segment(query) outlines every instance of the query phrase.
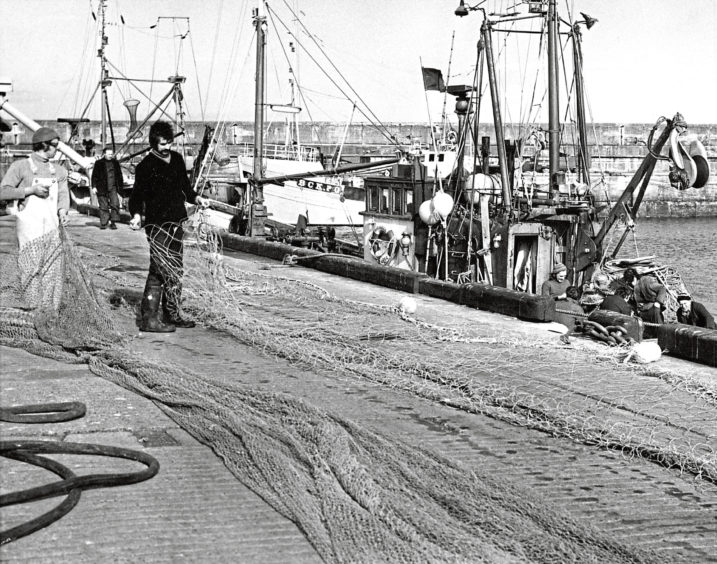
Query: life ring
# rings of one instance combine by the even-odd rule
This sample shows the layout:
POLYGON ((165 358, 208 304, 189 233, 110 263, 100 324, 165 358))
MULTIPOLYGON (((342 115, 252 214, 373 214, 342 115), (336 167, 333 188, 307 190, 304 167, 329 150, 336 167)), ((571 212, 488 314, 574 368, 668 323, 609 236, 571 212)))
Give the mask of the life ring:
POLYGON ((453 144, 457 142, 458 138, 457 133, 452 130, 447 133, 446 138, 447 142, 453 144))
POLYGON ((396 252, 397 246, 397 242, 392 231, 388 230, 382 226, 376 226, 368 237, 368 246, 372 257, 380 264, 384 265, 388 263, 396 252))

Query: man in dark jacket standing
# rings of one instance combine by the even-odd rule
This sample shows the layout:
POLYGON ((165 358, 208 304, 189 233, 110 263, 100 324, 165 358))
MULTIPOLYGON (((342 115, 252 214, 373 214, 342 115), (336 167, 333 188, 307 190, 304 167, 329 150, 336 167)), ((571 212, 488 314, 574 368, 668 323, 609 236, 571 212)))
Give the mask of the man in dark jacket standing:
POLYGON ((149 132, 150 152, 137 166, 135 172, 135 181, 129 201, 129 211, 132 216, 130 227, 139 230, 144 213, 144 225, 150 251, 150 265, 141 307, 141 330, 151 332, 173 332, 175 327, 190 328, 195 326, 194 322, 180 315, 183 268, 183 223, 187 218, 185 203, 204 205, 204 200, 193 191, 189 182, 183 157, 177 152, 170 150, 174 137, 173 127, 168 122, 158 121, 152 125, 149 132))
POLYGON ((703 304, 693 301, 690 295, 684 294, 678 296, 677 300, 680 306, 677 312, 677 316, 679 323, 710 329, 716 329, 715 322, 713 317, 703 304))
POLYGON ((94 166, 91 179, 92 189, 97 194, 100 218, 100 229, 106 229, 109 221, 109 229, 117 229, 116 224, 120 220, 119 207, 119 191, 123 184, 123 178, 120 166, 111 147, 104 147, 103 152, 103 158, 98 160, 94 166))

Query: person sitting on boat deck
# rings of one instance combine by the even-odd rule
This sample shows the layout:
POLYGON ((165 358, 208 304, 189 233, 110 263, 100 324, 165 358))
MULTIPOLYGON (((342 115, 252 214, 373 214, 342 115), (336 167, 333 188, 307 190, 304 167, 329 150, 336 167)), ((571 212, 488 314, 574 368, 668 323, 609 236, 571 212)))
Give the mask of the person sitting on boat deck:
POLYGON ((567 296, 565 291, 570 287, 570 283, 567 279, 567 269, 563 263, 556 263, 552 269, 550 278, 543 283, 541 293, 542 295, 551 297, 557 300, 565 300, 567 296))
POLYGON ((16 232, 19 250, 18 255, 18 266, 25 307, 29 309, 48 308, 59 309, 63 283, 63 255, 59 227, 67 224, 70 198, 67 180, 67 170, 59 164, 51 162, 57 153, 60 140, 58 133, 51 128, 41 127, 32 136, 32 153, 27 157, 13 162, 0 182, 0 201, 18 201, 13 211, 16 218, 16 232))
POLYGON ((98 160, 94 165, 91 180, 92 190, 97 195, 100 220, 100 229, 106 229, 109 223, 110 229, 117 229, 116 222, 120 222, 120 211, 119 193, 123 183, 123 178, 120 166, 111 147, 104 147, 103 152, 103 158, 98 160))
POLYGON ((175 327, 190 328, 195 326, 194 322, 181 316, 181 279, 183 275, 183 222, 188 218, 185 203, 206 205, 206 201, 193 191, 188 179, 185 163, 180 153, 170 150, 174 137, 174 130, 170 123, 158 120, 150 127, 149 136, 151 151, 136 167, 134 184, 128 205, 131 216, 130 227, 135 230, 140 228, 143 214, 145 231, 149 244, 150 264, 142 301, 140 330, 150 332, 173 332, 175 327))
POLYGON ((623 273, 621 281, 632 289, 636 285, 638 277, 637 271, 633 268, 627 268, 623 273))
POLYGON ((638 273, 635 269, 630 267, 625 270, 622 277, 619 281, 627 286, 631 289, 630 295, 626 300, 629 306, 632 308, 633 312, 637 312, 637 305, 635 301, 634 296, 633 290, 637 282, 638 277, 638 273))
POLYGON ((579 303, 580 291, 577 286, 569 286, 566 291, 566 302, 573 304, 579 307, 582 312, 582 308, 579 303))
POLYGON ((566 290, 566 298, 559 303, 556 307, 555 321, 564 325, 570 330, 575 329, 575 319, 584 317, 584 311, 578 300, 579 298, 579 289, 575 286, 569 286, 566 290))
POLYGON ((599 307, 599 309, 618 313, 629 316, 633 315, 633 310, 627 301, 632 295, 633 291, 632 287, 619 281, 616 283, 611 283, 611 289, 613 293, 608 293, 604 298, 599 307))
POLYGON ((682 294, 676 298, 680 307, 677 312, 677 318, 679 323, 710 329, 716 329, 714 317, 710 313, 703 304, 693 301, 690 295, 682 294))
POLYGON ((664 320, 662 312, 665 308, 666 298, 666 288, 653 276, 649 274, 639 276, 633 292, 638 314, 644 321, 652 323, 663 324, 664 320))
POLYGON ((592 283, 593 289, 602 296, 604 297, 612 293, 610 287, 610 283, 611 281, 608 275, 602 272, 597 272, 593 278, 592 283))

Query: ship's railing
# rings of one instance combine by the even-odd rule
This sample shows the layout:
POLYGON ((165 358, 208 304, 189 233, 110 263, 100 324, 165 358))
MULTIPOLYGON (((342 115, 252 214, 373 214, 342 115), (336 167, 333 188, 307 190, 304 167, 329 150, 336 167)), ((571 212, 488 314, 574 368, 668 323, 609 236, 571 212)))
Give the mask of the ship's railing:
MULTIPOLYGON (((304 146, 301 147, 289 146, 281 144, 264 144, 264 157, 270 159, 291 160, 309 162, 321 162, 321 153, 317 148, 304 146)), ((254 145, 249 143, 242 143, 233 147, 237 147, 237 155, 244 157, 248 157, 253 156, 254 150, 254 145)))

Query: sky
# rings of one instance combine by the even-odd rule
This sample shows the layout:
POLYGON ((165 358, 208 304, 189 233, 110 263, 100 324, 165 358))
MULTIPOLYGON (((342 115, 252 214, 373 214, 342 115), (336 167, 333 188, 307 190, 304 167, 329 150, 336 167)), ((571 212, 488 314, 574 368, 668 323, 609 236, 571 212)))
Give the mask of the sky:
MULTIPOLYGON (((423 90, 420 65, 441 69, 449 84, 471 84, 474 75, 477 42, 482 16, 478 10, 461 19, 453 15, 459 0, 272 0, 268 17, 267 102, 288 105, 291 96, 285 55, 291 41, 302 46, 291 60, 302 89, 300 120, 405 123, 439 121, 443 110, 444 94, 423 90), (311 61, 320 60, 331 80, 311 61), (299 13, 303 27, 295 21, 289 10, 299 13)), ((562 18, 575 22, 583 11, 599 21, 590 31, 582 27, 584 69, 589 121, 619 123, 654 123, 658 117, 682 113, 688 123, 717 123, 717 0, 557 0, 562 18)), ((186 118, 192 120, 253 120, 254 111, 254 32, 250 10, 257 3, 238 0, 108 0, 108 59, 123 73, 134 78, 164 78, 178 73, 188 77, 184 87, 186 118)), ((99 79, 95 14, 100 0, 0 0, 0 77, 11 77, 14 85, 7 98, 17 108, 37 120, 79 116, 99 79)), ((545 81, 537 35, 498 34, 494 41, 506 121, 546 116, 545 81)), ((149 82, 140 83, 144 95, 130 89, 125 82, 116 81, 108 91, 113 117, 127 119, 121 102, 130 97, 140 99, 139 117, 148 109, 149 82)), ((487 11, 507 9, 521 0, 487 0, 487 11)), ((152 85, 150 97, 156 100, 167 92, 166 84, 152 85)), ((99 97, 89 104, 91 119, 100 119, 99 97)), ((286 115, 269 111, 269 119, 284 120, 286 115)), ((491 121, 487 108, 480 121, 491 121)), ((453 100, 448 96, 447 111, 452 112, 453 100)))

